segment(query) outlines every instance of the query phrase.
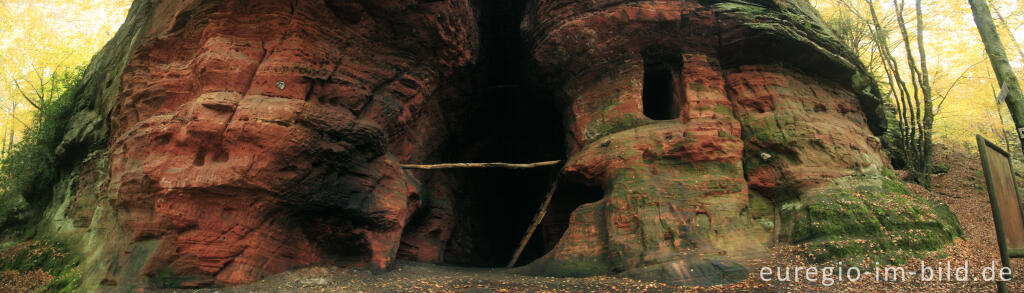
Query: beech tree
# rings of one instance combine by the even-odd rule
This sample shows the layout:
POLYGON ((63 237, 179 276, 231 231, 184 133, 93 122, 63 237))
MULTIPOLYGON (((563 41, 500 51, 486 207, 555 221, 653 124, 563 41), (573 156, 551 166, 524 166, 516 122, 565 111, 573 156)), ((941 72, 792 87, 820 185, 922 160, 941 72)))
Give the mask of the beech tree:
POLYGON ((892 0, 904 55, 907 70, 905 73, 899 61, 895 56, 889 42, 888 31, 883 27, 873 0, 866 0, 871 21, 870 30, 871 39, 881 60, 882 68, 888 83, 897 118, 893 142, 900 156, 905 160, 910 170, 912 179, 919 184, 927 188, 931 187, 932 132, 935 116, 930 79, 928 72, 926 52, 924 45, 924 27, 920 0, 915 2, 916 22, 915 26, 917 53, 916 58, 910 39, 906 22, 903 16, 905 3, 898 0, 892 0))
POLYGON ((1022 151, 1024 151, 1024 100, 1019 83, 1010 64, 1005 50, 996 29, 988 4, 983 0, 968 0, 973 14, 976 25, 1000 87, 1000 92, 1005 95, 1005 101, 1017 130, 1017 138, 1021 141, 1022 151))

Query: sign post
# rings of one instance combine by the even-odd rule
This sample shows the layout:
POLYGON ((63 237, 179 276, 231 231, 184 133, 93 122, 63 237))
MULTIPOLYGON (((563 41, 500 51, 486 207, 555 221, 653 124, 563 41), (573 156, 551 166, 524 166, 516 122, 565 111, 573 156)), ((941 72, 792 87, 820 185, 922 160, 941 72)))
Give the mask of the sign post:
MULTIPOLYGON (((1009 153, 980 135, 976 135, 977 140, 991 205, 1002 263, 1003 267, 1010 267, 1010 258, 1019 258, 1024 257, 1024 213, 1021 209, 1021 205, 1015 182, 1009 153)), ((1006 284, 1000 280, 1002 274, 998 275, 997 284, 999 292, 1007 292, 1006 284)))

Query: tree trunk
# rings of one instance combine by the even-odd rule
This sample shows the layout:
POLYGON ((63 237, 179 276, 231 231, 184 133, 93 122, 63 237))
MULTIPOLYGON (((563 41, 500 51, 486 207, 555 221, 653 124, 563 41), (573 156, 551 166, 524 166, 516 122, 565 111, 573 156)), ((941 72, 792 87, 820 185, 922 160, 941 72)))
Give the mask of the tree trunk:
POLYGON ((988 6, 985 0, 968 0, 972 10, 973 16, 1000 87, 1005 87, 1009 90, 1005 100, 1008 108, 1017 130, 1017 134, 1018 138, 1021 142, 1022 152, 1024 152, 1024 135, 1020 135, 1024 130, 1024 100, 1019 83, 1008 60, 1006 52, 998 35, 988 6))
POLYGON ((894 142, 910 170, 913 180, 923 186, 930 189, 932 143, 931 141, 932 127, 934 120, 934 108, 924 46, 924 27, 920 1, 916 2, 917 16, 916 29, 919 60, 915 57, 904 16, 904 3, 897 0, 892 2, 896 15, 899 37, 902 42, 909 75, 907 79, 903 78, 899 64, 889 47, 887 37, 871 0, 865 0, 869 10, 873 27, 872 32, 872 40, 875 44, 890 86, 892 96, 899 119, 897 125, 898 130, 894 142))

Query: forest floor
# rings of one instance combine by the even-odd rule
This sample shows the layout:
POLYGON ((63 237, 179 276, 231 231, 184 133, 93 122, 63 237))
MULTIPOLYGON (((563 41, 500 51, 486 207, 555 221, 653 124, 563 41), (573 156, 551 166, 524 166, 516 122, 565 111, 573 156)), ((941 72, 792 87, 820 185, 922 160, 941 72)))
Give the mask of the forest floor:
MULTIPOLYGON (((870 268, 861 268, 863 275, 859 281, 835 278, 834 284, 825 287, 820 276, 816 282, 805 281, 795 282, 762 281, 756 269, 742 282, 727 285, 708 287, 684 287, 605 276, 581 278, 560 278, 516 275, 500 269, 456 267, 399 261, 392 271, 375 274, 366 271, 333 267, 313 267, 295 270, 271 276, 256 283, 232 287, 197 290, 161 290, 157 292, 508 292, 990 292, 995 291, 995 283, 979 281, 922 281, 919 276, 922 263, 934 269, 945 268, 947 263, 954 269, 968 263, 969 279, 980 276, 983 268, 999 262, 999 255, 988 197, 979 161, 975 155, 938 147, 935 163, 949 166, 949 172, 933 176, 933 190, 929 191, 915 184, 907 184, 909 189, 919 196, 946 203, 958 217, 965 235, 938 253, 918 259, 911 259, 901 266, 906 271, 906 280, 876 281, 870 268)), ((804 257, 799 246, 781 244, 773 249, 773 253, 761 259, 750 260, 750 267, 794 268, 815 266, 823 268, 804 257)), ((0 271, 0 292, 29 292, 54 278, 39 270, 30 272, 0 271)), ((1024 280, 1019 272, 1024 272, 1024 259, 1011 260, 1015 280, 1009 282, 1009 292, 1024 292, 1024 280)))

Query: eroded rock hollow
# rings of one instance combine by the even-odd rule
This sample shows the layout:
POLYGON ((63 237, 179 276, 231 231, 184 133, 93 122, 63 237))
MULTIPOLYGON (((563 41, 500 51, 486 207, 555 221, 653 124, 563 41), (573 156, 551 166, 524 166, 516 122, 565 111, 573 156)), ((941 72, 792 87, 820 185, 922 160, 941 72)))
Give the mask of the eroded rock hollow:
POLYGON ((885 131, 878 90, 855 55, 837 41, 805 0, 741 1, 628 1, 624 0, 442 1, 383 0, 363 1, 136 1, 118 35, 94 60, 77 92, 76 121, 61 148, 91 150, 67 155, 83 163, 57 187, 59 208, 46 212, 59 233, 81 233, 90 249, 88 285, 122 287, 194 287, 248 283, 289 269, 318 264, 386 270, 398 259, 461 265, 498 266, 507 262, 553 178, 560 177, 552 205, 514 272, 561 276, 614 275, 684 284, 717 284, 745 277, 745 259, 766 254, 776 242, 803 243, 822 252, 823 261, 878 252, 860 249, 869 242, 888 252, 937 249, 960 234, 957 222, 945 207, 912 197, 887 175, 888 163, 878 137, 885 131), (402 163, 489 161, 527 162, 566 159, 560 169, 410 171, 402 163))

